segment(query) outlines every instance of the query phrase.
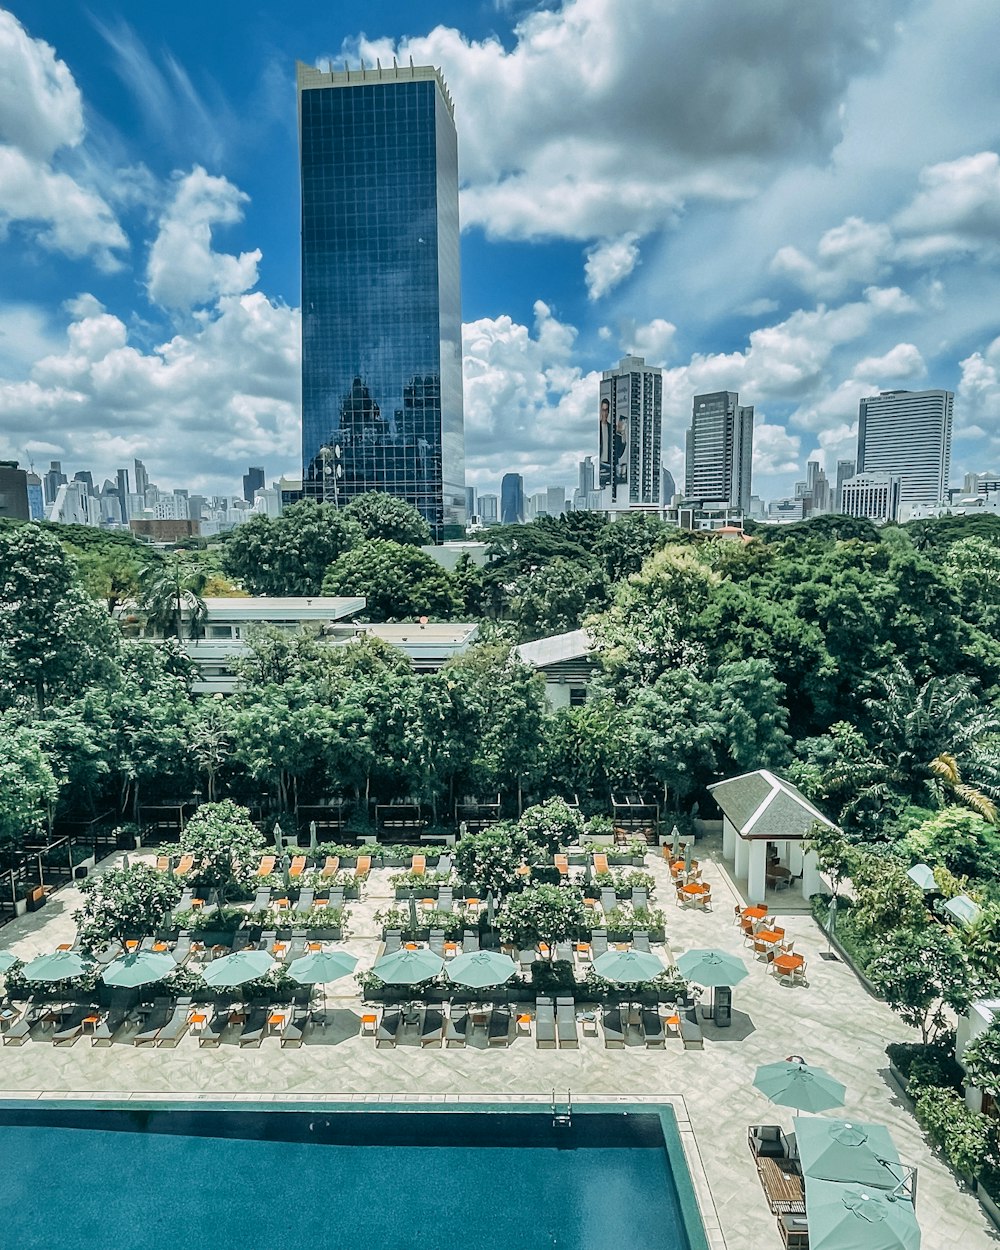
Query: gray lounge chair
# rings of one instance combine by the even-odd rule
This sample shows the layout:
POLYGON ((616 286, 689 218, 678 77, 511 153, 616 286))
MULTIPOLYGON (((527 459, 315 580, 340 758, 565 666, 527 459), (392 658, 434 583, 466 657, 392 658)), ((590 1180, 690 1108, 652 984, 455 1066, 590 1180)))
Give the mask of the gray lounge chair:
POLYGON ((579 1043, 575 1011, 575 1000, 571 997, 556 997, 556 1029, 559 1048, 578 1048, 579 1043))
POLYGON ((342 909, 345 905, 345 891, 343 887, 333 887, 329 893, 329 907, 332 909, 342 909))
POLYGON ((88 1016, 97 1014, 97 1010, 94 1006, 80 1005, 74 1005, 68 1014, 64 1015, 52 1037, 52 1045, 57 1046, 72 1045, 81 1036, 83 1028, 83 1020, 88 1016))
POLYGON ((505 1046, 509 1045, 512 1017, 509 1008, 505 1007, 494 1007, 489 1018, 487 1028, 488 1046, 505 1046))
POLYGON ((602 1021, 606 1048, 623 1048, 625 1044, 625 1032, 626 1026, 620 1008, 605 1008, 602 1014, 602 1021))
POLYGON ((261 1006, 252 1006, 248 1009, 244 1026, 239 1038, 239 1044, 241 1048, 248 1046, 259 1046, 261 1042, 268 1023, 269 1009, 261 1006))
POLYGON ((704 1039, 702 1029, 697 1019, 697 1007, 692 1007, 680 1016, 680 1033, 684 1049, 704 1049, 704 1039))
POLYGON ((450 887, 443 887, 439 888, 436 910, 444 912, 451 912, 453 908, 453 889, 450 887))
POLYGON ((641 1017, 642 1027, 646 1048, 663 1048, 665 1044, 665 1035, 663 1021, 658 1010, 651 1008, 642 1010, 641 1017))
POLYGON ((179 933, 178 939, 170 953, 178 965, 184 964, 191 954, 191 930, 184 930, 179 933))
POLYGON ((442 1040, 444 1028, 444 1015, 439 1009, 428 1007, 423 1012, 420 1025, 420 1040, 421 1046, 440 1046, 442 1040))
POLYGON ((31 1030, 39 1023, 48 1010, 50 1004, 43 1004, 29 1003, 19 1018, 12 1023, 0 1034, 4 1046, 11 1045, 21 1045, 30 1034, 31 1030))
POLYGON ((302 889, 294 910, 297 913, 303 913, 307 912, 313 907, 315 892, 311 889, 302 889))
POLYGON ((384 1010, 377 1026, 375 1041, 376 1048, 387 1047, 395 1047, 397 1038, 402 1022, 402 1014, 398 1009, 384 1010))
POLYGON ((246 928, 237 929, 233 937, 232 948, 232 952, 234 953, 247 948, 250 944, 249 933, 246 928))
POLYGON ((642 887, 640 888, 633 888, 631 898, 633 908, 637 910, 648 910, 649 906, 649 897, 647 888, 642 887))
POLYGON ((271 892, 271 887, 263 887, 257 890, 251 910, 253 912, 262 912, 267 910, 270 906, 271 892))
POLYGON ((556 1027, 555 1014, 551 997, 536 997, 535 1029, 536 1047, 550 1049, 556 1047, 556 1027))
POLYGON ((600 895, 601 908, 606 914, 617 907, 617 898, 615 890, 609 887, 601 888, 600 895))
POLYGON ((217 1047, 221 1042, 222 1034, 229 1024, 230 1016, 230 1004, 216 1005, 211 1011, 205 1010, 208 1017, 198 1037, 199 1047, 217 1047))
POLYGON ((398 929, 386 930, 384 942, 384 955, 393 953, 401 948, 402 940, 402 931, 398 929))
POLYGON ((566 941, 557 944, 555 948, 555 960, 558 961, 573 963, 573 949, 570 942, 566 941))
POLYGON ((187 888, 182 890, 182 894, 175 908, 173 909, 175 913, 183 912, 191 909, 194 896, 193 890, 187 888))
POLYGON ((137 1047, 146 1045, 155 1046, 161 1029, 166 1025, 172 1014, 174 1003, 170 998, 157 998, 141 1032, 137 1033, 133 1039, 133 1045, 137 1047))
POLYGON ((191 996, 182 996, 177 999, 173 1012, 170 1018, 160 1031, 155 1044, 161 1047, 165 1046, 172 1047, 176 1045, 187 1029, 193 1001, 191 996))
POLYGON ((520 966, 521 974, 528 975, 531 971, 532 967, 537 957, 537 952, 531 948, 526 948, 519 951, 518 959, 520 966))
POLYGON ((431 929, 429 935, 429 947, 432 952, 443 959, 445 956, 444 944, 445 938, 445 931, 442 929, 431 929))
POLYGON ((93 1030, 91 1037, 92 1047, 101 1044, 111 1044, 117 1031, 125 1024, 130 1009, 126 1003, 112 1005, 104 1014, 93 1030))
POLYGON ((464 931, 462 945, 463 949, 463 953, 470 951, 478 951, 480 948, 479 929, 467 928, 464 931))
POLYGON ((603 928, 592 930, 591 943, 591 951, 592 959, 596 959, 601 954, 605 953, 608 949, 608 945, 607 930, 603 928))
POLYGON ((444 1038, 446 1047, 462 1047, 466 1045, 469 1022, 468 1009, 464 1006, 451 1005, 445 1024, 444 1038))
POLYGON ((290 943, 284 956, 284 963, 290 963, 305 954, 308 938, 307 931, 303 928, 301 929, 293 929, 290 943))
POLYGON ((109 943, 99 951, 95 952, 94 959, 97 964, 102 967, 106 967, 116 959, 123 955, 123 946, 119 943, 109 943))
POLYGON ((435 870, 439 873, 451 872, 452 868, 452 859, 450 854, 440 854, 435 870))
POLYGON ((650 952, 650 940, 648 931, 634 930, 632 937, 632 944, 634 949, 646 952, 650 952))
POLYGON ((296 1048, 302 1045, 304 1032, 311 1018, 311 1012, 308 1004, 294 1004, 292 1018, 282 1031, 280 1043, 281 1047, 296 1048))
POLYGON ((277 930, 269 930, 262 932, 258 947, 259 949, 273 955, 273 948, 277 941, 277 930))

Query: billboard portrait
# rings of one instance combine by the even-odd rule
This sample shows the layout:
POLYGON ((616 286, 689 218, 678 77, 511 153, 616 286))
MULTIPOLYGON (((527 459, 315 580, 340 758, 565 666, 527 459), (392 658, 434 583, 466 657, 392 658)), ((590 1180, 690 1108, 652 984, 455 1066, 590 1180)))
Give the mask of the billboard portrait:
POLYGON ((611 413, 611 403, 612 385, 609 380, 601 383, 599 405, 599 487, 603 488, 613 483, 613 448, 614 440, 611 413))

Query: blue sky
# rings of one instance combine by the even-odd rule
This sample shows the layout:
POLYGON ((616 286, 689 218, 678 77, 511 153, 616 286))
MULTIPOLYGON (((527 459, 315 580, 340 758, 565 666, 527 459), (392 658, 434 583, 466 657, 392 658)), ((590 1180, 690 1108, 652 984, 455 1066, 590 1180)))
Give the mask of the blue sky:
POLYGON ((1000 309, 995 294, 1000 247, 1000 132, 994 0, 774 1, 739 6, 720 0, 554 0, 550 3, 270 3, 78 4, 71 0, 0 1, 0 454, 107 474, 139 455, 161 486, 233 493, 250 462, 275 477, 298 469, 298 219, 294 63, 400 57, 441 66, 455 100, 460 139, 468 481, 489 490, 508 467, 523 471, 528 488, 574 483, 578 458, 594 451, 596 375, 630 349, 665 367, 664 461, 678 475, 693 393, 732 388, 756 408, 754 489, 767 498, 788 491, 811 455, 831 466, 853 451, 858 398, 883 388, 945 386, 957 391, 953 475, 1000 466, 1000 309))

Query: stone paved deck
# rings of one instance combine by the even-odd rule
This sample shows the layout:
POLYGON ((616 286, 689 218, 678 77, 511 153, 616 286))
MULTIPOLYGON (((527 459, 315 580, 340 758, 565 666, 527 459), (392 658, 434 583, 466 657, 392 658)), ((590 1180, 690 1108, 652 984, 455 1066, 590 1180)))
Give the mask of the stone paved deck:
MULTIPOLYGON (((734 991, 734 1027, 720 1031, 707 1024, 704 1051, 685 1051, 669 1037, 665 1053, 634 1046, 606 1051, 600 1039, 582 1038, 578 1051, 537 1051, 532 1038, 519 1038, 507 1049, 470 1045, 464 1050, 421 1049, 417 1043, 376 1051, 370 1038, 359 1037, 359 1001, 349 990, 332 997, 328 1027, 315 1029, 301 1050, 280 1050, 278 1038, 266 1038, 259 1049, 241 1050, 234 1043, 202 1051, 190 1035, 174 1050, 137 1049, 124 1041, 109 1048, 93 1048, 85 1041, 59 1049, 40 1039, 0 1050, 0 1097, 173 1094, 210 1099, 239 1096, 265 1100, 289 1097, 432 1096, 545 1097, 571 1089, 577 1101, 590 1096, 669 1097, 677 1107, 689 1152, 703 1163, 711 1193, 700 1193, 707 1224, 720 1223, 713 1244, 731 1249, 780 1247, 775 1220, 768 1210, 744 1137, 748 1122, 790 1122, 791 1113, 772 1106, 750 1086, 756 1066, 798 1052, 834 1074, 847 1085, 846 1117, 886 1124, 905 1162, 919 1167, 917 1212, 925 1250, 978 1250, 1000 1242, 974 1197, 959 1189, 947 1168, 929 1149, 912 1118, 888 1081, 884 1045, 913 1036, 883 1004, 869 997, 843 963, 820 960, 826 939, 810 917, 800 911, 783 916, 785 928, 809 961, 809 987, 782 987, 748 956, 732 918, 739 897, 720 863, 721 847, 699 842, 699 855, 716 899, 714 914, 676 907, 664 863, 648 858, 658 882, 657 902, 666 909, 668 941, 675 954, 691 947, 715 946, 746 956, 751 975, 734 991)), ((10 923, 0 934, 0 944, 29 959, 72 937, 75 892, 68 888, 53 896, 42 911, 10 923)), ((353 908, 351 949, 369 963, 376 954, 375 909, 389 905, 387 871, 373 873, 366 902, 353 908)))

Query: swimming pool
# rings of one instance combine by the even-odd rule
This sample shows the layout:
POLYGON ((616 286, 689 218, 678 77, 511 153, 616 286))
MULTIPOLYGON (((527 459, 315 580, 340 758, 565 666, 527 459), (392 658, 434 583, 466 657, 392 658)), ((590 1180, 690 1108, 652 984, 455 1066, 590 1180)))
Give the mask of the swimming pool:
POLYGON ((433 1250, 452 1244, 470 1250, 516 1245, 517 1250, 608 1250, 609 1244, 652 1250, 703 1250, 707 1247, 672 1110, 667 1105, 574 1106, 570 1126, 554 1124, 551 1110, 537 1104, 390 1104, 85 1103, 56 1100, 0 1104, 0 1140, 4 1169, 0 1187, 4 1244, 28 1250, 58 1246, 60 1250, 92 1250, 95 1245, 162 1247, 201 1244, 216 1250, 251 1250, 289 1245, 340 1248, 375 1245, 433 1250))

